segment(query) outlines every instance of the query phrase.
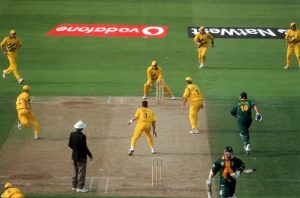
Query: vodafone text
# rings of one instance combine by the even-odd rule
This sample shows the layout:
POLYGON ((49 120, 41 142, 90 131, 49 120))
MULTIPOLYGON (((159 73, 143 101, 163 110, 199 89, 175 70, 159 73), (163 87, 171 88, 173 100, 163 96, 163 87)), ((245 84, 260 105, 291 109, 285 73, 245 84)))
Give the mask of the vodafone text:
POLYGON ((166 36, 167 32, 167 26, 138 26, 126 25, 92 24, 63 24, 48 32, 47 35, 54 36, 114 36, 119 37, 117 36, 130 37, 147 37, 162 38, 166 36))

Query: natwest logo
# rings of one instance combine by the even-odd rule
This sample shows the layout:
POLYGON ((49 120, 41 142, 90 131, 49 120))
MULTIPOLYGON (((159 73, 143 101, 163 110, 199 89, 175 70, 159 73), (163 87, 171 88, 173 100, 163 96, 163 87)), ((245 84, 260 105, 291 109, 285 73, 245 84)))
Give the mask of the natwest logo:
POLYGON ((167 26, 156 26, 134 25, 122 25, 102 24, 62 24, 46 33, 50 36, 95 36, 118 37, 137 37, 158 38, 162 38, 166 37, 168 28, 167 26))

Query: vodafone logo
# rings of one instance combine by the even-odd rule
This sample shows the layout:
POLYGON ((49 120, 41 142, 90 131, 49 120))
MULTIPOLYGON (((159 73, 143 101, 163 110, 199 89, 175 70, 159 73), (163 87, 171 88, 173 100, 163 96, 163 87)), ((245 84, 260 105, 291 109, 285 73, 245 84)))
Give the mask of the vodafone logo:
POLYGON ((49 36, 94 36, 117 37, 137 37, 162 38, 166 37, 168 28, 167 26, 156 26, 134 25, 136 26, 130 25, 122 25, 100 24, 62 24, 46 33, 49 36))

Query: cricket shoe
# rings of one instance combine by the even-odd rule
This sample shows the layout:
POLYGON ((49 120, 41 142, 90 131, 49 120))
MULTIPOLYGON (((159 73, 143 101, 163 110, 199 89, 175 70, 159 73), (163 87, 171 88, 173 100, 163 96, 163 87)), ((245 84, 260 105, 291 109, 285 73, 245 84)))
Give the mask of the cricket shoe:
POLYGON ((2 76, 4 80, 6 78, 6 74, 4 70, 3 71, 2 76))
POLYGON ((176 100, 176 98, 173 94, 171 97, 172 100, 176 100))
POLYGON ((251 151, 251 146, 252 145, 248 144, 244 146, 244 148, 247 154, 250 155, 251 151))
POLYGON ((189 133, 194 134, 199 134, 199 130, 195 129, 191 129, 193 130, 189 131, 189 133))
POLYGON ((73 186, 71 190, 74 191, 77 189, 74 187, 73 186))
POLYGON ((22 84, 24 81, 23 77, 22 79, 21 77, 18 81, 19 84, 22 84))
POLYGON ((289 65, 286 65, 282 68, 285 69, 289 69, 289 65))
POLYGON ((43 139, 38 135, 35 135, 34 139, 37 140, 43 139))
POLYGON ((145 95, 141 98, 144 100, 148 99, 147 98, 147 96, 145 95))
POLYGON ((17 127, 20 132, 22 130, 22 126, 20 122, 18 120, 17 127))
POLYGON ((151 148, 151 153, 153 154, 157 154, 156 150, 154 149, 156 148, 151 148))
POLYGON ((133 149, 129 149, 128 155, 131 156, 133 156, 134 150, 133 149))
POLYGON ((199 68, 203 68, 205 66, 204 63, 201 63, 199 66, 199 68))
POLYGON ((76 192, 81 193, 88 193, 90 191, 88 189, 84 188, 78 188, 77 187, 76 192))

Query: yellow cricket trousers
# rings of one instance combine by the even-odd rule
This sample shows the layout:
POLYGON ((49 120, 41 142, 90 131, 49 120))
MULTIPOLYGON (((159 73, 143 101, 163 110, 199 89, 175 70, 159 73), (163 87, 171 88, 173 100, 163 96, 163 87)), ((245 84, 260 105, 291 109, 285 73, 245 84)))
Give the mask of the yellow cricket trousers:
POLYGON ((300 69, 300 44, 296 45, 288 45, 287 49, 287 53, 286 57, 287 65, 291 66, 291 58, 293 54, 295 54, 298 62, 299 67, 300 69))
MULTIPOLYGON (((152 81, 148 80, 144 85, 144 95, 148 96, 149 95, 149 91, 150 87, 151 86, 156 88, 156 81, 152 81)), ((172 96, 173 94, 169 87, 167 85, 163 80, 162 83, 163 81, 162 87, 163 85, 164 92, 165 92, 169 95, 167 96, 172 96)))
POLYGON ((203 100, 200 100, 196 101, 190 102, 189 115, 190 122, 192 127, 192 129, 197 129, 198 117, 198 113, 201 108, 203 108, 203 100))
POLYGON ((153 143, 153 138, 150 132, 151 132, 151 127, 152 125, 148 123, 138 123, 136 126, 135 130, 131 139, 131 148, 135 148, 137 140, 139 139, 144 131, 146 136, 147 142, 150 148, 153 148, 154 144, 153 143))
POLYGON ((4 70, 5 74, 9 74, 9 73, 13 72, 14 75, 17 80, 19 80, 21 77, 17 69, 17 62, 16 64, 17 58, 17 53, 15 52, 8 52, 7 55, 8 61, 9 59, 9 64, 10 64, 8 68, 4 70))
POLYGON ((208 47, 201 47, 199 48, 198 49, 198 57, 199 63, 204 63, 206 58, 206 54, 208 49, 208 47))
POLYGON ((39 125, 34 113, 31 110, 29 111, 25 109, 21 109, 17 110, 18 112, 18 117, 23 128, 27 128, 29 125, 31 123, 33 127, 35 135, 37 136, 39 133, 39 125))

